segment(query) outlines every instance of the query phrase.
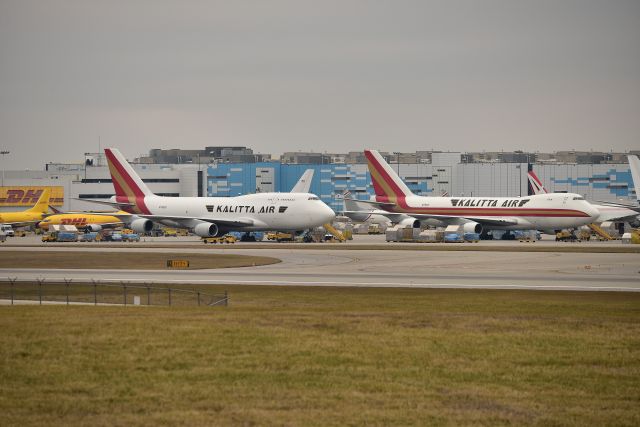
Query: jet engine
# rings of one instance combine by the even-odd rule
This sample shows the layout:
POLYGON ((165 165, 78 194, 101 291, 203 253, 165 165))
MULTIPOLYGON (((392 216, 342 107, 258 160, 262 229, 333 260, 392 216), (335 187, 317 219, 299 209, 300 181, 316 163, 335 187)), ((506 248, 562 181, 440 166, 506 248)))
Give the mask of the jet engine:
POLYGON ((201 237, 214 237, 218 235, 219 231, 217 224, 202 222, 204 223, 197 224, 194 228, 194 233, 201 237))
POLYGON ((98 232, 102 230, 102 226, 97 224, 87 224, 84 228, 85 232, 98 232))
POLYGON ((404 219, 397 224, 404 228, 409 227, 416 228, 420 228, 421 224, 420 221, 414 218, 408 218, 404 219))
POLYGON ((137 233, 140 234, 146 233, 151 231, 153 227, 153 222, 150 220, 142 218, 134 220, 129 224, 130 228, 137 233))
POLYGON ((482 225, 476 222, 467 222, 463 224, 463 232, 466 233, 474 233, 481 234, 483 229, 482 225))

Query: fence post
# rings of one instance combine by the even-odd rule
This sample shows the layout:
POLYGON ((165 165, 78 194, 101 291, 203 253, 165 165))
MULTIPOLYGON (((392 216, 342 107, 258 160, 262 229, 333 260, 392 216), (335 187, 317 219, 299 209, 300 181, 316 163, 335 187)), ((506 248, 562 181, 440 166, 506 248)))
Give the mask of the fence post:
POLYGON ((66 297, 66 304, 69 305, 69 287, 73 279, 70 279, 64 278, 65 283, 66 297))
POLYGON ((168 298, 169 306, 171 306, 171 288, 168 288, 168 298))
POLYGON ((94 280, 96 279, 91 279, 93 283, 94 297, 94 305, 97 305, 97 287, 98 281, 94 280))
POLYGON ((200 293, 198 290, 197 294, 197 298, 198 306, 200 306, 200 293))
POLYGON ((37 278, 38 284, 39 303, 41 306, 42 304, 42 283, 44 282, 45 278, 39 277, 37 278))
POLYGON ((151 305, 150 300, 151 302, 151 297, 150 299, 151 293, 151 284, 152 286, 153 282, 147 282, 145 281, 144 283, 147 290, 147 305, 151 305))
POLYGON ((15 282, 17 279, 17 277, 11 278, 12 277, 8 277, 9 282, 10 280, 11 305, 14 305, 14 286, 15 282))
POLYGON ((126 283, 122 281, 121 282, 121 283, 123 287, 124 302, 124 306, 128 305, 127 304, 127 290, 126 283))

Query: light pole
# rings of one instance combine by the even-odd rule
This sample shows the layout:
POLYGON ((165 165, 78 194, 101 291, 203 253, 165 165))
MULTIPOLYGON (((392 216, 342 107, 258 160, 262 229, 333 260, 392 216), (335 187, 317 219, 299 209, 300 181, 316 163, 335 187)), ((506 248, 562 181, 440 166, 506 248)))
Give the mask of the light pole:
POLYGON ((2 167, 2 185, 0 186, 4 187, 4 178, 5 172, 4 159, 5 155, 9 154, 11 152, 7 150, 2 150, 1 152, 0 150, 0 154, 2 154, 2 160, 3 158, 2 167))

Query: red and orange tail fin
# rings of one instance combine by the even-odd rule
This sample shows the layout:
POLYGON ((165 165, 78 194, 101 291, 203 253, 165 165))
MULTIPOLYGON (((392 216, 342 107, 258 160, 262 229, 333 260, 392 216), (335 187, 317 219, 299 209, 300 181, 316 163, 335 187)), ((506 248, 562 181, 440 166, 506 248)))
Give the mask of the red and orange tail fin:
POLYGON ((132 209, 133 213, 146 214, 151 214, 145 203, 145 197, 154 195, 127 161, 123 155, 116 148, 107 148, 105 151, 112 180, 116 194, 116 202, 129 203, 136 205, 132 209))
POLYGON ((364 153, 367 160, 369 169, 377 200, 394 202, 399 199, 414 195, 411 191, 379 153, 377 150, 365 150, 364 153))
POLYGON ((530 192, 536 195, 539 194, 544 194, 549 192, 546 190, 541 182, 535 173, 532 170, 528 172, 528 176, 529 184, 531 188, 530 192))

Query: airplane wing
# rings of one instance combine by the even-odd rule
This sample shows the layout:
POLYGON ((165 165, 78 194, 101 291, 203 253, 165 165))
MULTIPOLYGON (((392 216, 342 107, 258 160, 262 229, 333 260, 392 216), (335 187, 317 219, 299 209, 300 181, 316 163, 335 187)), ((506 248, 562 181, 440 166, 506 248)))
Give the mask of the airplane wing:
POLYGON ((433 214, 405 214, 418 219, 433 219, 452 224, 470 221, 476 222, 483 225, 494 226, 503 226, 516 225, 518 224, 518 220, 514 218, 504 217, 484 217, 462 216, 439 215, 433 214))
POLYGON ((607 206, 625 208, 640 213, 640 206, 638 206, 626 204, 616 202, 604 201, 598 201, 596 202, 607 206))
POLYGON ((136 216, 144 218, 154 221, 161 221, 166 220, 178 222, 201 221, 212 223, 229 227, 245 227, 254 225, 254 221, 250 219, 244 219, 232 220, 219 218, 203 217, 189 217, 181 216, 159 215, 136 214, 136 216))
POLYGON ((363 210, 346 210, 339 213, 348 217, 351 215, 378 215, 383 216, 389 219, 390 221, 395 223, 412 216, 413 215, 401 213, 392 213, 384 211, 378 210, 371 211, 363 210))
POLYGON ((80 201, 93 203, 100 204, 104 205, 121 209, 123 207, 133 207, 137 206, 133 203, 119 202, 114 202, 101 200, 89 199, 73 198, 74 200, 78 200, 80 201))
POLYGON ((352 201, 358 203, 368 204, 374 206, 391 208, 396 206, 396 204, 395 203, 387 202, 380 202, 368 200, 352 199, 353 198, 342 197, 343 200, 352 201))

